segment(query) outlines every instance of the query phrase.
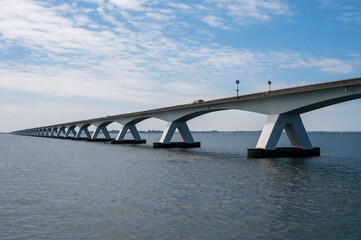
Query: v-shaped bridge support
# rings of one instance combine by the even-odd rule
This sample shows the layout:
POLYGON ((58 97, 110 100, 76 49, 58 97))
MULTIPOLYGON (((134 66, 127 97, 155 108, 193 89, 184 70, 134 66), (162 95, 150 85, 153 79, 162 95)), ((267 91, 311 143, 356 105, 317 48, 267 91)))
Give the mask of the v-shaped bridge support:
POLYGON ((77 134, 75 130, 75 126, 72 126, 68 127, 68 128, 65 134, 64 138, 69 138, 70 134, 72 134, 74 138, 75 137, 76 137, 77 134))
POLYGON ((173 122, 169 122, 166 127, 166 128, 163 133, 159 143, 153 143, 153 147, 156 148, 171 148, 175 147, 184 148, 191 148, 200 147, 200 142, 195 142, 190 131, 186 122, 182 121, 175 121, 173 122), (171 140, 177 128, 184 142, 171 142, 171 140))
POLYGON ((303 124, 300 115, 296 114, 282 114, 278 115, 269 115, 261 134, 257 144, 256 148, 248 149, 248 157, 282 157, 287 156, 292 157, 296 157, 319 156, 320 153, 319 148, 313 148, 303 124), (284 129, 293 147, 291 148, 276 148, 278 142, 284 129))
POLYGON ((99 134, 101 133, 99 132, 102 132, 105 138, 106 139, 110 141, 111 139, 111 137, 106 127, 107 126, 98 126, 94 132, 91 138, 91 140, 95 140, 97 139, 99 134))
POLYGON ((267 120, 257 144, 256 148, 261 148, 269 150, 274 150, 284 129, 293 147, 301 147, 304 149, 311 149, 312 147, 311 143, 309 139, 306 131, 302 122, 300 115, 270 115, 267 120))
POLYGON ((139 144, 146 143, 146 141, 145 139, 141 139, 141 137, 135 125, 136 124, 125 124, 120 131, 116 138, 116 139, 111 142, 113 144, 139 144), (133 138, 134 139, 125 139, 125 137, 128 131, 132 134, 133 138))
POLYGON ((88 129, 88 126, 82 126, 80 127, 78 132, 73 140, 79 140, 84 138, 81 137, 83 132, 85 133, 87 137, 84 139, 88 139, 91 138, 91 135, 88 129))

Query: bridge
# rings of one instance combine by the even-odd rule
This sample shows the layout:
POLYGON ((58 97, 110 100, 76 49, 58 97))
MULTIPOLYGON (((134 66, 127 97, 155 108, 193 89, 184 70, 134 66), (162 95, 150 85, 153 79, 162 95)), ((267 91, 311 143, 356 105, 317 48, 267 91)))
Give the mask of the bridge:
POLYGON ((248 149, 248 157, 297 157, 320 156, 320 148, 313 147, 304 126, 300 115, 304 113, 339 103, 361 98, 361 78, 348 79, 321 83, 244 95, 189 104, 180 105, 150 110, 117 115, 70 122, 38 127, 16 131, 11 133, 22 135, 58 138, 69 138, 75 140, 100 141, 109 141, 113 144, 138 144, 147 142, 139 134, 136 125, 142 121, 151 118, 156 118, 168 122, 159 141, 152 144, 154 148, 171 148, 176 147, 187 148, 200 147, 200 142, 195 141, 187 124, 189 120, 208 113, 227 110, 243 110, 268 115, 268 117, 255 148, 248 149), (106 126, 114 122, 120 123, 122 128, 116 138, 112 139, 106 126), (284 129, 293 147, 281 148, 276 146, 284 129), (171 139, 177 129, 184 142, 172 142, 171 139), (96 129, 91 136, 88 127, 94 125, 96 129), (133 139, 124 139, 128 131, 132 134, 133 139), (99 138, 99 133, 103 133, 104 138, 99 138))

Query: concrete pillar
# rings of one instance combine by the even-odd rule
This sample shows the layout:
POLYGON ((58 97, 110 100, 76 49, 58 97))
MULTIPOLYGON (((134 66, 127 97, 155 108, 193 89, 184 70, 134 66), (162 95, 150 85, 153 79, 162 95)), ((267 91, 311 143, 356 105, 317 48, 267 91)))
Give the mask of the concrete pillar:
POLYGON ((45 137, 49 137, 51 132, 51 128, 48 128, 47 130, 46 128, 45 137))
POLYGON ((111 137, 106 127, 107 126, 103 126, 101 125, 97 127, 95 131, 91 137, 91 140, 96 140, 100 132, 102 132, 107 140, 111 140, 111 137))
POLYGON ((120 131, 116 138, 116 139, 111 142, 113 144, 139 144, 146 143, 146 140, 142 140, 138 131, 135 125, 136 124, 125 124, 120 131), (126 134, 129 130, 133 137, 133 139, 124 139, 126 134))
POLYGON ((300 147, 304 149, 312 149, 312 145, 309 139, 306 131, 302 122, 300 115, 280 114, 282 115, 270 115, 267 120, 257 144, 256 148, 260 148, 268 150, 273 150, 275 149, 283 130, 284 129, 293 147, 300 147))
POLYGON ((70 132, 73 136, 74 138, 77 134, 75 130, 75 127, 77 126, 70 126, 67 130, 65 134, 64 138, 68 138, 70 134, 70 132))
POLYGON ((117 136, 116 139, 118 141, 124 140, 124 138, 127 132, 130 131, 135 141, 136 140, 141 140, 140 134, 139 133, 135 125, 131 124, 129 125, 127 124, 123 126, 123 127, 117 136))
POLYGON ((184 141, 184 142, 193 143, 194 143, 194 140, 186 123, 187 122, 169 122, 167 125, 165 130, 164 131, 160 140, 160 143, 169 144, 174 134, 177 128, 182 137, 184 141))
POLYGON ((75 137, 75 139, 81 139, 81 134, 84 132, 89 140, 91 137, 91 135, 88 129, 88 126, 90 125, 84 125, 86 126, 81 126, 78 132, 75 137))
POLYGON ((296 114, 283 114, 279 115, 270 115, 267 120, 257 144, 256 148, 248 148, 247 154, 249 158, 262 158, 285 157, 309 157, 320 156, 320 148, 316 147, 313 148, 303 124, 300 115, 296 114), (284 129, 293 147, 284 147, 276 148, 278 141, 284 129))
POLYGON ((50 137, 54 137, 55 135, 56 133, 57 135, 58 129, 59 128, 55 127, 51 130, 50 137))
POLYGON ((66 134, 65 129, 67 127, 64 126, 62 127, 60 127, 58 132, 56 136, 58 138, 60 138, 62 133, 63 133, 65 137, 66 134))
POLYGON ((153 147, 156 148, 170 148, 174 147, 187 148, 200 147, 200 143, 199 142, 195 142, 193 138, 186 122, 180 121, 175 121, 173 122, 169 122, 166 127, 166 128, 163 133, 159 143, 153 143, 153 147), (171 140, 177 128, 184 142, 171 142, 171 140))

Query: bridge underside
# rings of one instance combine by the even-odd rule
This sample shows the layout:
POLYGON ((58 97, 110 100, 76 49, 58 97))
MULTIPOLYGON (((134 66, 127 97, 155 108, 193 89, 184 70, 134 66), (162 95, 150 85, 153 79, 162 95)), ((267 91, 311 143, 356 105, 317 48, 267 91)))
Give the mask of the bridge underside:
POLYGON ((159 142, 152 143, 154 148, 191 148, 200 147, 200 142, 195 141, 186 122, 198 116, 212 112, 233 109, 253 112, 268 115, 267 120, 255 148, 248 149, 248 157, 252 158, 267 157, 308 157, 320 155, 320 149, 313 147, 301 119, 300 114, 335 104, 361 98, 361 78, 351 79, 278 90, 235 97, 220 99, 193 104, 187 104, 139 112, 85 120, 18 131, 13 134, 18 134, 54 138, 70 138, 76 140, 101 141, 109 141, 113 144, 139 144, 146 143, 146 139, 142 139, 135 125, 145 119, 156 118, 168 122, 159 142), (121 123, 122 128, 115 139, 111 138, 106 126, 113 122, 121 123), (285 131, 293 147, 282 148, 276 147, 283 131, 285 131), (182 142, 171 142, 177 129, 183 140, 182 142), (96 129, 91 136, 88 129, 92 124, 96 129), (133 139, 124 139, 128 132, 132 135, 133 139))
MULTIPOLYGON (((247 156, 251 158, 291 157, 311 157, 320 155, 320 149, 312 146, 299 114, 281 114, 277 115, 269 115, 258 141, 256 148, 252 148, 248 149, 247 156), (283 131, 285 131, 290 141, 292 147, 284 148, 278 148, 277 144, 283 131)), ((76 125, 55 127, 43 129, 36 129, 28 135, 77 140, 85 140, 89 142, 111 142, 111 144, 145 144, 146 140, 142 139, 136 127, 136 121, 124 124, 116 138, 111 138, 106 126, 113 121, 108 121, 98 125, 93 134, 91 134, 88 128, 93 124, 88 123, 77 126, 76 125), (134 139, 124 139, 129 131, 134 139)), ((187 116, 181 120, 169 121, 159 141, 153 143, 153 148, 199 148, 201 144, 195 141, 187 124, 187 116), (177 129, 183 140, 182 142, 171 142, 172 139, 177 129)))
MULTIPOLYGON (((249 148, 246 155, 250 158, 294 157, 311 157, 320 155, 320 149, 313 147, 301 119, 300 114, 281 114, 277 115, 269 115, 260 136, 255 148, 249 148), (283 131, 285 131, 290 141, 292 147, 280 148, 277 144, 283 131)), ((85 140, 89 142, 111 142, 111 144, 145 144, 146 140, 142 139, 134 123, 126 124, 123 126, 116 138, 111 138, 106 126, 112 122, 108 122, 105 124, 100 124, 96 129, 92 135, 87 128, 92 124, 84 124, 79 126, 76 132, 76 125, 65 127, 57 127, 46 129, 41 129, 33 131, 30 135, 65 139, 69 138, 73 140, 85 140), (125 139, 125 135, 130 132, 133 139, 125 139), (102 134, 105 137, 98 137, 102 134)), ((201 144, 195 141, 189 128, 186 121, 174 121, 168 123, 159 141, 153 143, 153 148, 199 148, 201 144), (182 142, 173 142, 171 141, 177 129, 183 140, 182 142)))

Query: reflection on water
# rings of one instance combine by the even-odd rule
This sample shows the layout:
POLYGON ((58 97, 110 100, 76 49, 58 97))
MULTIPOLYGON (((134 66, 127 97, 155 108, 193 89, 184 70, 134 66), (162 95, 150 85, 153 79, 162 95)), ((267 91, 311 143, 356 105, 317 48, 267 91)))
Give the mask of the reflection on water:
MULTIPOLYGON (((146 145, 130 146, 111 145, 106 143, 95 143, 4 135, 0 136, 0 239, 260 239, 357 239, 361 236, 359 207, 361 203, 361 153, 361 133, 311 133, 310 137, 314 145, 321 147, 321 157, 301 159, 246 159, 246 148, 255 146, 259 133, 249 132, 233 133, 194 133, 195 139, 202 142, 202 149, 151 149, 151 143, 159 140, 160 134, 150 133, 141 135, 149 141, 146 145)), ((287 145, 287 139, 283 136, 280 144, 287 145)))

